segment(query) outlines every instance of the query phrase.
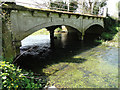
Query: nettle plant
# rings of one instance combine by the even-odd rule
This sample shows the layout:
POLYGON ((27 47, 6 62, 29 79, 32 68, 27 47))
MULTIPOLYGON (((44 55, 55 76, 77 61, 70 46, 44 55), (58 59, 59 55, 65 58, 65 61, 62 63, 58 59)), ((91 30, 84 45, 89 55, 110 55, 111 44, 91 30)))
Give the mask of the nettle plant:
POLYGON ((2 89, 11 88, 9 89, 14 88, 41 88, 46 85, 43 84, 45 84, 45 80, 44 82, 43 80, 39 78, 35 79, 36 78, 33 74, 33 72, 29 72, 29 73, 25 71, 24 72, 21 68, 20 70, 19 67, 13 66, 15 65, 8 63, 10 62, 0 61, 0 67, 1 73, 0 71, 0 76, 2 79, 2 89))

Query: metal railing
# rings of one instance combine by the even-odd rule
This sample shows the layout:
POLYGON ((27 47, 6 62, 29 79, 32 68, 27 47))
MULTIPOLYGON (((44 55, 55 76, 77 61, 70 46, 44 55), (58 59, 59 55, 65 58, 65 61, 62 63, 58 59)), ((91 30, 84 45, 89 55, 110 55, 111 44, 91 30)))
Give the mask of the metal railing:
MULTIPOLYGON (((48 1, 50 2, 46 2, 40 3, 42 2, 37 2, 33 0, 33 3, 23 2, 17 1, 15 2, 16 4, 29 7, 41 9, 49 9, 54 10, 65 11, 70 12, 83 14, 97 15, 104 16, 102 15, 106 16, 105 13, 107 12, 104 12, 104 9, 99 9, 99 11, 93 11, 98 13, 96 14, 94 12, 94 14, 89 10, 91 9, 87 9, 87 10, 81 5, 83 4, 77 3, 72 2, 72 3, 73 4, 75 5, 70 5, 72 4, 70 3, 68 4, 69 3, 61 2, 52 2, 48 1)), ((41 0, 43 1, 45 0, 41 0)))

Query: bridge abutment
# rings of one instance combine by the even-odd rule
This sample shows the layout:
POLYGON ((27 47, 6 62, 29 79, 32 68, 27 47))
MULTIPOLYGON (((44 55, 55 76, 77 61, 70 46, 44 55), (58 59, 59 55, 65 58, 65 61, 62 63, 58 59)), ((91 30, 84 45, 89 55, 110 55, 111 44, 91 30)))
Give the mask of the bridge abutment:
POLYGON ((13 45, 15 49, 15 56, 19 55, 20 53, 21 41, 17 40, 19 41, 12 41, 13 43, 13 45))
MULTIPOLYGON (((21 40, 17 40, 15 37, 16 34, 14 33, 15 29, 14 31, 12 25, 13 23, 11 21, 10 16, 11 18, 10 13, 12 11, 6 10, 5 9, 6 14, 3 16, 2 21, 2 44, 3 54, 2 55, 6 60, 7 61, 13 62, 12 61, 19 53, 20 55, 20 52, 21 40)), ((18 32, 17 36, 19 34, 18 32)))
POLYGON ((8 23, 4 21, 6 20, 3 20, 2 25, 2 45, 3 51, 3 55, 7 61, 9 61, 13 59, 17 54, 19 52, 16 52, 16 47, 13 42, 12 33, 10 29, 10 26, 6 24, 8 23))

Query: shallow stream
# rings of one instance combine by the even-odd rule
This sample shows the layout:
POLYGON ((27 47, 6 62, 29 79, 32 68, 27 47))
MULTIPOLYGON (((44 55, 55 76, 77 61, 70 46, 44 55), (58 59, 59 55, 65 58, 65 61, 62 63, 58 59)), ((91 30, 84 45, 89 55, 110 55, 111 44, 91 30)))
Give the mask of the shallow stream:
POLYGON ((21 53, 22 55, 17 62, 21 67, 27 70, 30 70, 36 73, 40 73, 42 76, 46 76, 48 80, 51 85, 54 85, 59 88, 97 88, 95 87, 105 88, 114 87, 112 88, 118 87, 118 48, 114 47, 108 47, 104 46, 99 43, 95 42, 94 37, 90 36, 89 38, 89 36, 83 41, 79 40, 77 36, 75 35, 70 35, 66 33, 61 33, 63 34, 56 34, 55 45, 54 49, 50 47, 50 40, 49 35, 33 35, 26 38, 22 41, 21 53))

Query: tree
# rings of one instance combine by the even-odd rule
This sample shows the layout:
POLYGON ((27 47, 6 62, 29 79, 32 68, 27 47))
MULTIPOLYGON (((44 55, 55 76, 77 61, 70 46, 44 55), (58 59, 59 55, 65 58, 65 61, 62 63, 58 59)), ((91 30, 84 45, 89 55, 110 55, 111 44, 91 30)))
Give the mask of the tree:
POLYGON ((117 4, 118 12, 118 19, 120 22, 120 0, 117 4))
MULTIPOLYGON (((100 1, 102 2, 98 2, 101 0, 49 0, 50 1, 46 0, 48 1, 45 0, 43 4, 46 4, 44 6, 50 9, 54 9, 64 11, 69 11, 81 13, 89 14, 93 14, 98 15, 101 9, 102 8, 106 5, 106 1, 108 0, 102 0, 100 1)), ((35 3, 39 5, 37 6, 43 6, 38 2, 37 2, 34 0, 35 3)))
POLYGON ((106 1, 108 0, 103 0, 100 2, 96 2, 98 1, 94 2, 93 11, 92 13, 96 15, 98 15, 100 10, 105 6, 107 5, 106 1))
POLYGON ((85 13, 90 14, 96 14, 97 15, 103 6, 104 7, 106 5, 106 1, 108 0, 102 0, 100 3, 99 0, 78 0, 78 7, 77 12, 85 13))

